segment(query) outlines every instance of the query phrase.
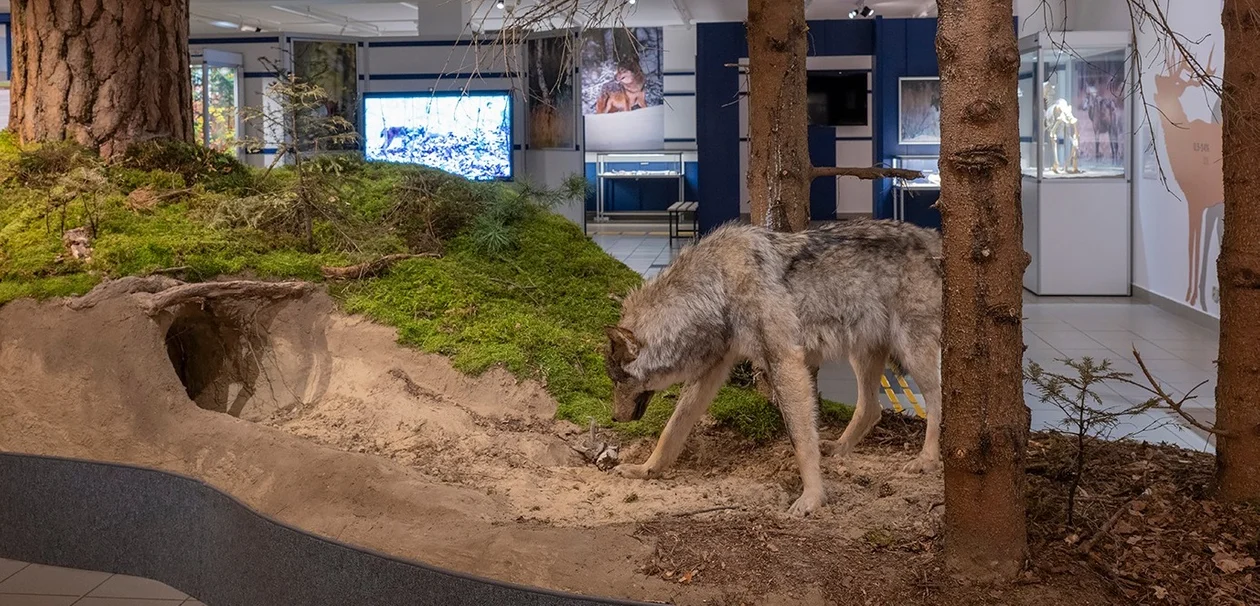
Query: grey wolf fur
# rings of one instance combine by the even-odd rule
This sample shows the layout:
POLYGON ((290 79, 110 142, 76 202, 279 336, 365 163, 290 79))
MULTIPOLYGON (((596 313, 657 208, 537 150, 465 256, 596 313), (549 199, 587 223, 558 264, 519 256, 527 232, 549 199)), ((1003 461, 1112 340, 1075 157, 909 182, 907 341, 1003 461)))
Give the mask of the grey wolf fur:
POLYGON ((858 378, 859 394, 853 419, 830 451, 846 455, 874 426, 882 415, 876 394, 885 364, 889 361, 907 370, 923 390, 929 424, 922 452, 905 467, 912 471, 934 471, 940 467, 940 352, 942 281, 940 236, 934 231, 895 221, 856 220, 796 233, 778 233, 756 226, 725 225, 681 253, 669 267, 625 298, 619 324, 605 328, 609 341, 605 367, 614 384, 613 418, 623 422, 641 417, 654 391, 679 383, 684 384, 678 403, 649 459, 642 465, 621 464, 615 470, 628 478, 658 477, 676 460, 687 437, 737 363, 746 359, 765 371, 786 424, 803 481, 803 493, 789 511, 804 516, 823 505, 814 372, 823 361, 847 357, 858 378))

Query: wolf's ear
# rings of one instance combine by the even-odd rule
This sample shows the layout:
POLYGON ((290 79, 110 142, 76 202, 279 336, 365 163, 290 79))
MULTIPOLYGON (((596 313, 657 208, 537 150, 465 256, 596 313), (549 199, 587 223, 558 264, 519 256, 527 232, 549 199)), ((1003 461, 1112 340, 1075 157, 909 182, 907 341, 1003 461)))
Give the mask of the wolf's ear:
POLYGON ((640 347, 634 335, 630 330, 616 326, 605 326, 605 331, 610 341, 611 358, 620 365, 624 365, 634 361, 638 355, 640 347))

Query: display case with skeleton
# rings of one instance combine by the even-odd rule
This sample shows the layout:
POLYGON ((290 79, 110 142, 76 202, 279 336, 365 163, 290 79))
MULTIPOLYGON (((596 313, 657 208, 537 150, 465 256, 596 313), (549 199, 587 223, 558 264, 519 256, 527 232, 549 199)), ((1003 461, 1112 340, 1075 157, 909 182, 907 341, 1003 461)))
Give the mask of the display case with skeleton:
POLYGON ((1043 31, 1019 40, 1020 62, 1018 85, 1022 186, 1023 244, 1031 259, 1024 275, 1024 286, 1036 294, 1046 296, 1124 296, 1132 293, 1132 184, 1130 179, 1133 87, 1132 34, 1128 31, 1043 31))
POLYGON ((1104 45, 1097 47, 1081 47, 1064 43, 1050 32, 1034 49, 1026 49, 1021 58, 1019 89, 1021 112, 1021 166, 1025 174, 1040 179, 1075 178, 1125 178, 1128 173, 1130 137, 1131 133, 1127 91, 1128 45, 1104 45))

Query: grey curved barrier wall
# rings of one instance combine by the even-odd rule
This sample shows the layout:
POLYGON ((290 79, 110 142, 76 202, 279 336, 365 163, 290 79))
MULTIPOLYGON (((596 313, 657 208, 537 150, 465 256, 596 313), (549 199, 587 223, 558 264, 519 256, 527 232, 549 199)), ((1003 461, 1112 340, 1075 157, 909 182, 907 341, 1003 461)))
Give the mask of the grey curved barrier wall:
POLYGON ((116 464, 0 452, 0 557, 50 565, 134 575, 161 581, 212 606, 492 605, 565 606, 644 603, 584 597, 478 578, 350 546, 313 535, 272 520, 199 480, 162 471, 116 464))

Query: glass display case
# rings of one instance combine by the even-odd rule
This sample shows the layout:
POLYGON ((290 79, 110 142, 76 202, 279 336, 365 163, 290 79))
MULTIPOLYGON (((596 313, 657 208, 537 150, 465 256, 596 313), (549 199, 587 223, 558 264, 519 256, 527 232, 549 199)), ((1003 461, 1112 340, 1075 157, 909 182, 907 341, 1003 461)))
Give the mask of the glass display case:
POLYGON ((595 221, 605 221, 614 214, 605 210, 605 201, 606 181, 612 179, 675 179, 678 183, 679 201, 685 198, 685 166, 683 152, 663 151, 661 152, 609 152, 596 154, 596 206, 595 221))
MULTIPOLYGON (((1033 48, 1022 48, 1019 87, 1020 107, 1021 165, 1025 174, 1041 179, 1115 178, 1128 176, 1130 123, 1128 100, 1130 46, 1127 39, 1109 42, 1098 38, 1094 45, 1084 46, 1061 42, 1064 32, 1044 33, 1028 39, 1033 48)), ((1069 36, 1076 34, 1098 34, 1104 32, 1067 32, 1069 36)))
POLYGON ((1043 31, 1020 40, 1018 95, 1025 247, 1033 259, 1025 275, 1025 287, 1039 295, 1128 295, 1131 291, 1131 163, 1133 70, 1131 32, 1043 31))
POLYGON ((906 220, 905 199, 908 193, 912 195, 920 191, 940 192, 939 156, 931 155, 907 155, 893 157, 893 168, 900 168, 922 172, 924 176, 913 180, 897 178, 893 180, 893 218, 902 221, 906 220))

